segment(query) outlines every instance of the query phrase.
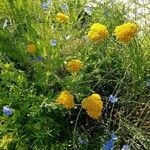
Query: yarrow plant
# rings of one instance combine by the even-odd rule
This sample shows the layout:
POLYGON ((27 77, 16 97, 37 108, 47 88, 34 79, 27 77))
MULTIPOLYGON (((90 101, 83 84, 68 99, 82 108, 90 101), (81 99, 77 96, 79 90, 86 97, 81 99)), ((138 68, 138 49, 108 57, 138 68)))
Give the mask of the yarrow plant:
POLYGON ((125 23, 121 25, 116 27, 114 33, 115 31, 115 35, 117 39, 117 40, 121 41, 119 42, 129 43, 136 34, 137 34, 138 30, 138 26, 135 24, 130 22, 126 22, 128 23, 125 23))
POLYGON ((79 71, 83 68, 84 65, 83 64, 80 60, 76 59, 71 59, 73 60, 68 61, 66 65, 66 70, 71 73, 75 73, 79 71))
POLYGON ((36 51, 36 46, 35 45, 31 43, 32 44, 28 44, 27 47, 27 52, 31 55, 35 55, 36 51))
POLYGON ((106 27, 106 26, 103 25, 99 23, 94 23, 90 28, 89 32, 88 33, 88 37, 91 41, 98 42, 107 37, 108 37, 108 31, 106 27))
POLYGON ((82 101, 82 106, 86 111, 88 115, 92 118, 97 119, 101 116, 103 107, 103 101, 101 100, 101 96, 98 94, 92 94, 92 95, 86 98, 82 101))
POLYGON ((58 13, 56 17, 56 21, 60 23, 65 23, 69 20, 69 16, 64 14, 65 13, 58 13))
POLYGON ((70 95, 70 92, 69 92, 65 90, 66 91, 61 92, 61 93, 57 99, 56 100, 57 103, 61 105, 63 105, 63 107, 65 107, 67 109, 71 109, 75 107, 74 101, 74 97, 71 93, 70 95))
MULTIPOLYGON (((105 150, 120 149, 124 150, 131 149, 148 149, 148 108, 149 76, 149 61, 148 34, 144 35, 146 28, 141 29, 142 33, 139 38, 137 37, 139 28, 136 18, 133 20, 126 16, 126 8, 114 1, 107 1, 97 0, 88 2, 74 0, 70 1, 54 0, 30 1, 18 0, 12 1, 4 0, 0 4, 1 12, 1 23, 0 68, 0 92, 0 106, 2 106, 0 120, 1 124, 0 143, 0 149, 36 149, 43 150, 52 149, 78 149, 105 150), (130 141, 130 146, 121 144, 130 141), (116 134, 122 137, 117 139, 116 134), (130 19, 130 23, 125 21, 130 19), (115 95, 113 91, 117 91, 115 95)), ((148 6, 144 4, 144 7, 148 6)))

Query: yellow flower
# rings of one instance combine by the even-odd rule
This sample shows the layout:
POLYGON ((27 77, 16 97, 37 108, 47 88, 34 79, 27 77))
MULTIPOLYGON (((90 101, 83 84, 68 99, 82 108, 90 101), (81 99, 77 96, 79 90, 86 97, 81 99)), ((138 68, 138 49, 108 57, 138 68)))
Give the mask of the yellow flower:
POLYGON ((57 99, 56 100, 57 103, 64 106, 66 109, 70 109, 75 107, 74 100, 74 96, 67 91, 66 90, 62 92, 61 93, 57 99))
POLYGON ((99 94, 92 94, 92 95, 86 98, 82 101, 82 108, 84 108, 89 116, 95 119, 97 119, 101 116, 103 107, 103 103, 99 94))
POLYGON ((69 16, 66 15, 62 13, 58 13, 56 17, 56 20, 61 23, 64 23, 68 21, 69 20, 69 16))
POLYGON ((29 44, 27 47, 27 52, 31 55, 35 55, 36 51, 36 46, 33 44, 29 44))
POLYGON ((115 35, 116 37, 120 42, 129 43, 133 37, 137 34, 138 30, 138 26, 135 24, 130 22, 126 22, 128 23, 125 23, 121 25, 116 27, 114 33, 115 31, 115 35))
POLYGON ((66 68, 68 72, 73 73, 80 71, 83 67, 83 63, 79 60, 78 59, 74 59, 68 62, 67 63, 66 68))
POLYGON ((91 27, 88 33, 88 38, 92 41, 97 42, 107 37, 108 35, 109 34, 107 29, 106 26, 103 25, 99 23, 94 23, 91 27))

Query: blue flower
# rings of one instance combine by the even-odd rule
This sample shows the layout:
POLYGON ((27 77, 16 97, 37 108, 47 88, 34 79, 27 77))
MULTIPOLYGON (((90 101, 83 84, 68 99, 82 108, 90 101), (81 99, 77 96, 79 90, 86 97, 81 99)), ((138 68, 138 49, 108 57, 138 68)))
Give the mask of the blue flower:
POLYGON ((130 150, 129 146, 126 144, 124 144, 121 150, 130 150))
POLYGON ((119 99, 115 96, 111 95, 109 97, 109 102, 114 103, 116 103, 118 100, 119 99))
POLYGON ((8 116, 12 115, 13 114, 12 109, 7 106, 4 106, 3 109, 4 114, 8 116))
POLYGON ((66 12, 68 11, 68 5, 64 3, 65 4, 61 4, 61 9, 66 12))
POLYGON ((108 140, 104 146, 103 146, 102 150, 112 150, 114 147, 113 140, 109 140, 109 142, 108 140))
POLYGON ((55 39, 51 40, 51 44, 52 46, 56 46, 57 45, 57 41, 58 40, 55 39))
POLYGON ((117 136, 113 133, 111 134, 111 138, 114 142, 115 141, 117 140, 117 136))
POLYGON ((37 57, 38 61, 42 61, 43 60, 42 56, 39 56, 37 57))
POLYGON ((87 143, 80 137, 79 136, 78 140, 81 145, 87 143))
POLYGON ((44 2, 42 2, 42 8, 43 10, 47 10, 48 8, 48 3, 44 2))

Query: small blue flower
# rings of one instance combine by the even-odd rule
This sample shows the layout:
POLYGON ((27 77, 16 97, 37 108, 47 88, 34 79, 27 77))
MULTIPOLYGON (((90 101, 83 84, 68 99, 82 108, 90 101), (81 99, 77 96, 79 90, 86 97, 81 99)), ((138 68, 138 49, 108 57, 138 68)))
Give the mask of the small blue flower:
POLYGON ((8 20, 5 20, 5 21, 3 25, 3 29, 7 27, 8 25, 8 20))
POLYGON ((117 140, 117 136, 113 133, 111 134, 111 138, 114 142, 115 141, 117 140))
POLYGON ((109 97, 109 102, 114 103, 116 103, 118 100, 119 99, 115 96, 111 95, 109 97))
POLYGON ((51 39, 51 44, 53 47, 57 45, 57 41, 58 40, 54 39, 52 41, 51 39))
POLYGON ((12 109, 7 106, 4 106, 3 109, 4 114, 8 116, 11 116, 13 114, 12 109))
POLYGON ((66 12, 68 11, 68 5, 64 3, 65 4, 61 4, 61 9, 66 12))
POLYGON ((42 61, 43 60, 42 56, 39 56, 37 57, 38 61, 42 61))
POLYGON ((129 146, 126 144, 124 144, 121 150, 130 150, 129 146))
POLYGON ((48 3, 44 2, 42 2, 42 8, 43 10, 47 10, 48 8, 48 3))
POLYGON ((114 147, 113 140, 109 140, 109 142, 108 140, 104 146, 103 146, 102 150, 112 150, 114 147))
POLYGON ((149 87, 150 87, 150 80, 149 78, 146 82, 146 86, 149 87))
POLYGON ((80 137, 79 136, 78 140, 81 145, 87 143, 80 137))

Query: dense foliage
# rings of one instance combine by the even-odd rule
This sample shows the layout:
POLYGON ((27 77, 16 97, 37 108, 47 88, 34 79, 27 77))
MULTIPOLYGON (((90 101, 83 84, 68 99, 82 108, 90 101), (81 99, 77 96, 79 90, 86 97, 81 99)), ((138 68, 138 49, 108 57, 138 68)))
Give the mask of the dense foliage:
POLYGON ((92 14, 85 12, 84 7, 87 1, 71 0, 62 1, 54 0, 50 1, 12 0, 4 0, 0 2, 1 11, 0 20, 0 73, 0 140, 0 149, 17 150, 67 150, 78 149, 97 150, 101 149, 108 150, 112 148, 125 150, 129 149, 142 150, 148 150, 150 146, 149 123, 149 109, 150 71, 150 63, 149 59, 150 55, 149 48, 149 35, 146 34, 147 30, 146 28, 141 29, 136 22, 125 17, 126 12, 123 4, 118 3, 111 5, 108 0, 98 5, 92 10, 92 14))

